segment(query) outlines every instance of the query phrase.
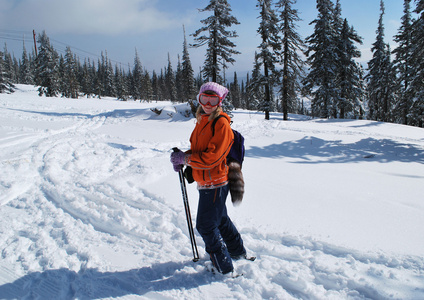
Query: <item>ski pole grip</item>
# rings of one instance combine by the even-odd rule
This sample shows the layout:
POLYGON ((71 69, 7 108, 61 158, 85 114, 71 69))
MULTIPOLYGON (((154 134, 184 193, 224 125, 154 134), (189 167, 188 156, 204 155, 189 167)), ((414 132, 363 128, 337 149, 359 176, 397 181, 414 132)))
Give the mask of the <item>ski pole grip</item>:
POLYGON ((175 152, 180 152, 181 150, 179 148, 175 147, 171 149, 175 152))

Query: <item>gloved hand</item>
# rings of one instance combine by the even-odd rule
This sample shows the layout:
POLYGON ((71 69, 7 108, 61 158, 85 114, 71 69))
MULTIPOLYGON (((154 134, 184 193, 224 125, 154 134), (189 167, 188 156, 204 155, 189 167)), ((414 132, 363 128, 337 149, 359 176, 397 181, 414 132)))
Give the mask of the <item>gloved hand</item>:
POLYGON ((186 155, 184 152, 180 151, 175 151, 171 153, 171 155, 170 160, 173 165, 174 171, 179 172, 183 167, 186 162, 186 155))

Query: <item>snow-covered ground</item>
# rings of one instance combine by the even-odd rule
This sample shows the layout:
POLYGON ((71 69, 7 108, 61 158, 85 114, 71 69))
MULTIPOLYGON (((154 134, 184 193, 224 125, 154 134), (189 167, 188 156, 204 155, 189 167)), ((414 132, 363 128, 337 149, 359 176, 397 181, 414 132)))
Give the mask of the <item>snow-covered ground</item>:
MULTIPOLYGON (((34 87, 18 85, 19 90, 12 94, 0 94, 0 299, 312 299, 424 299, 424 132, 422 128, 355 120, 310 120, 292 114, 286 123, 279 114, 272 114, 271 121, 265 121, 262 113, 234 110, 233 127, 245 135, 247 151, 244 166, 246 193, 242 205, 235 207, 228 201, 229 213, 242 234, 249 253, 257 256, 256 262, 236 261, 235 268, 243 277, 230 278, 208 272, 204 244, 196 233, 201 262, 193 262, 178 177, 169 161, 172 146, 187 149, 194 120, 181 114, 189 107, 167 103, 118 102, 112 99, 70 99, 38 97, 34 87), (159 117, 149 109, 165 107, 159 117)), ((188 185, 192 215, 195 220, 198 193, 194 185, 188 185)))

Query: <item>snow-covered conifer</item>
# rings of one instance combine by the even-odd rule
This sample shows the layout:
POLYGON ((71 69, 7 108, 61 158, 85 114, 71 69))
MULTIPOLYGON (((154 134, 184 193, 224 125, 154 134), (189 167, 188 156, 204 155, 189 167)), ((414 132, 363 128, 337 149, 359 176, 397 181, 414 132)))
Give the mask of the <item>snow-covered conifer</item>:
POLYGON ((135 50, 134 67, 133 66, 132 77, 132 84, 131 93, 134 100, 137 100, 142 98, 143 86, 142 84, 144 79, 142 66, 137 50, 135 50))
POLYGON ((24 42, 23 44, 23 50, 19 68, 19 82, 23 84, 33 84, 33 76, 31 68, 31 62, 26 49, 25 44, 24 42))
POLYGON ((373 44, 372 50, 373 54, 373 58, 368 62, 369 72, 367 76, 368 86, 368 101, 369 119, 387 122, 391 120, 390 113, 391 115, 391 107, 393 100, 393 85, 395 81, 390 55, 390 46, 384 42, 384 29, 383 18, 385 11, 383 0, 380 0, 380 15, 377 32, 376 40, 373 44))
POLYGON ((297 30, 296 22, 300 21, 298 10, 293 8, 293 6, 296 2, 296 0, 280 0, 275 4, 280 13, 280 26, 282 46, 281 52, 282 76, 280 90, 284 120, 287 120, 289 112, 297 113, 298 102, 298 93, 301 88, 299 83, 303 73, 304 63, 300 56, 303 51, 304 53, 304 42, 297 30))
POLYGON ((62 96, 69 98, 78 98, 78 94, 80 89, 80 87, 77 76, 77 62, 72 52, 70 47, 68 46, 65 51, 64 63, 63 70, 63 74, 61 74, 61 84, 62 96))
POLYGON ((112 64, 110 59, 108 59, 107 55, 107 51, 106 53, 106 57, 105 64, 106 62, 105 69, 105 83, 104 81, 105 87, 105 95, 111 97, 117 96, 116 95, 116 88, 114 82, 114 73, 112 64))
POLYGON ((11 80, 7 65, 6 65, 3 52, 0 51, 0 93, 9 92, 13 92, 14 90, 14 86, 11 80))
POLYGON ((185 27, 183 27, 184 35, 183 50, 181 72, 181 85, 182 101, 186 101, 191 99, 195 99, 197 91, 195 86, 194 73, 191 62, 188 50, 188 45, 185 31, 185 27))
POLYGON ((93 74, 94 72, 90 69, 92 68, 91 64, 90 59, 85 59, 82 68, 80 78, 80 84, 82 93, 88 98, 92 96, 93 93, 94 95, 93 84, 94 78, 93 74))
POLYGON ((408 94, 412 101, 412 106, 410 112, 411 125, 422 127, 424 127, 424 0, 419 0, 415 9, 414 12, 418 14, 418 18, 413 24, 413 33, 412 42, 413 46, 412 65, 414 66, 413 73, 414 75, 412 79, 410 88, 408 90, 408 94))
POLYGON ((237 74, 237 72, 234 72, 233 82, 230 84, 230 88, 229 88, 231 96, 232 103, 235 108, 239 108, 242 106, 241 103, 241 92, 237 74))
POLYGON ((228 63, 232 64, 236 61, 232 56, 236 54, 240 54, 240 52, 234 49, 236 46, 230 39, 238 37, 236 31, 225 29, 228 27, 239 24, 238 20, 233 16, 231 14, 231 7, 227 0, 210 0, 210 2, 204 9, 200 9, 199 12, 211 11, 213 14, 200 22, 205 25, 192 34, 196 42, 191 46, 196 47, 207 45, 206 59, 202 71, 204 80, 210 80, 218 83, 223 84, 223 78, 220 73, 228 67, 228 63))
POLYGON ((146 70, 144 70, 144 76, 143 83, 144 87, 143 92, 143 98, 149 101, 153 99, 153 89, 151 80, 149 72, 146 70))
POLYGON ((312 95, 312 115, 324 118, 331 117, 331 113, 334 109, 337 96, 336 78, 337 62, 336 45, 337 33, 334 27, 333 18, 333 3, 329 0, 317 0, 318 17, 310 23, 315 25, 313 34, 305 39, 308 46, 306 53, 308 57, 307 61, 310 67, 309 73, 304 80, 305 89, 312 95))
POLYGON ((167 92, 167 96, 166 94, 167 100, 173 101, 176 101, 177 99, 176 80, 171 61, 169 53, 168 54, 168 65, 166 69, 165 77, 167 92))
POLYGON ((408 123, 408 115, 412 104, 412 100, 410 96, 407 92, 411 84, 414 69, 412 55, 414 46, 412 42, 413 29, 412 25, 413 21, 411 14, 411 0, 404 0, 404 14, 402 17, 402 22, 397 34, 394 38, 394 41, 398 43, 398 47, 392 51, 395 55, 394 65, 397 75, 397 94, 396 101, 393 112, 395 120, 395 122, 401 123, 407 125, 408 123))
POLYGON ((250 81, 248 81, 246 89, 246 108, 249 110, 256 110, 260 108, 260 102, 265 98, 264 85, 261 83, 264 81, 263 76, 261 72, 261 64, 259 61, 259 55, 255 51, 254 64, 254 68, 252 72, 252 77, 250 81))
POLYGON ((265 95, 260 104, 259 110, 264 111, 266 120, 269 120, 270 116, 270 111, 272 111, 274 107, 273 88, 278 81, 279 73, 276 67, 279 61, 279 55, 281 48, 281 41, 279 35, 279 31, 278 18, 272 6, 272 0, 258 0, 257 6, 260 11, 260 24, 257 31, 261 38, 261 44, 257 47, 261 50, 257 54, 257 63, 263 67, 263 76, 260 82, 255 83, 255 85, 264 85, 265 95))
POLYGON ((335 107, 340 118, 359 116, 363 106, 362 104, 365 96, 365 87, 362 78, 362 70, 359 64, 353 59, 358 58, 362 55, 354 43, 362 44, 362 39, 356 32, 353 27, 349 26, 348 21, 345 19, 340 30, 337 46, 337 54, 339 58, 336 73, 336 82, 338 93, 335 107))
POLYGON ((50 40, 44 30, 38 37, 38 42, 40 46, 36 60, 36 66, 35 83, 40 86, 38 90, 40 96, 44 95, 48 97, 53 97, 57 95, 59 87, 58 69, 59 65, 59 56, 50 43, 50 40))
POLYGON ((160 87, 159 83, 159 79, 155 70, 153 70, 152 77, 152 90, 153 96, 152 100, 161 100, 160 87))
POLYGON ((115 65, 114 78, 114 84, 116 88, 116 97, 120 100, 127 101, 128 99, 128 91, 126 79, 124 74, 121 68, 118 67, 118 64, 115 65))

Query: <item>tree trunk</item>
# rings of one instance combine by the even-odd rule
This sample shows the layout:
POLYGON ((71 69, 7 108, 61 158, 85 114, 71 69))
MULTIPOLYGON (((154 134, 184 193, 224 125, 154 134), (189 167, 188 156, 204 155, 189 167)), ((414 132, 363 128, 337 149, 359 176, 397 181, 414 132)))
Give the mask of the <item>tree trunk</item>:
POLYGON ((265 90, 265 119, 268 120, 270 119, 270 113, 269 109, 270 101, 270 94, 269 77, 268 67, 266 63, 264 63, 264 74, 266 79, 265 90))
POLYGON ((283 116, 283 120, 288 120, 288 95, 289 91, 288 84, 289 86, 288 73, 288 63, 289 57, 288 53, 289 49, 288 41, 286 40, 284 44, 284 55, 283 76, 283 83, 282 98, 283 116))

